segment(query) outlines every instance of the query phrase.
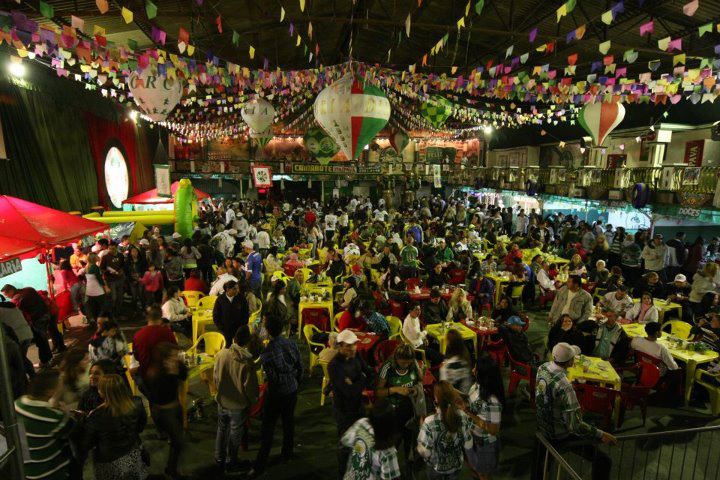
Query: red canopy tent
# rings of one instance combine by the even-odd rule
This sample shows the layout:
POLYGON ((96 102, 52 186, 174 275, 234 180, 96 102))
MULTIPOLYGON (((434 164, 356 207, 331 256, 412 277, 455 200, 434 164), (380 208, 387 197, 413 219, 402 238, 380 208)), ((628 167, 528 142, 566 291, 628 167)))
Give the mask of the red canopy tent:
MULTIPOLYGON (((171 204, 174 202, 172 197, 162 197, 158 195, 157 188, 152 189, 124 200, 122 204, 171 204)), ((196 188, 194 190, 198 200, 205 199, 211 197, 207 193, 203 192, 196 188)), ((179 181, 171 183, 171 192, 174 198, 174 196, 179 186, 179 181)))
MULTIPOLYGON (((16 258, 28 258, 38 254, 46 252, 57 245, 61 245, 104 230, 108 228, 106 224, 73 215, 10 196, 0 196, 0 261, 16 258)), ((48 275, 51 275, 47 265, 48 275)))

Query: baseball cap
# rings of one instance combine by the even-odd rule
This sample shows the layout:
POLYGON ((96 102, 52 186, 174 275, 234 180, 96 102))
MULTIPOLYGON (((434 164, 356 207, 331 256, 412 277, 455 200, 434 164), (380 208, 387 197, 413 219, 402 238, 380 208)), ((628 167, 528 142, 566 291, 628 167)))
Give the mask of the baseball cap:
POLYGON ((674 279, 675 282, 686 282, 687 279, 685 275, 683 274, 677 274, 674 279))
POLYGON ((560 342, 553 347, 552 353, 554 361, 563 363, 568 361, 573 358, 581 352, 580 347, 573 345, 571 345, 565 342, 560 342))
POLYGON ((337 335, 336 342, 338 343, 351 344, 356 344, 359 340, 355 333, 351 330, 346 329, 341 332, 337 335))
POLYGON ((149 240, 148 240, 144 238, 139 240, 139 244, 142 245, 146 246, 150 244, 149 240))
POLYGON ((176 232, 175 231, 172 235, 173 240, 174 239, 178 239, 182 237, 182 235, 180 233, 176 232))
POLYGON ((518 316, 512 316, 508 318, 507 323, 509 325, 513 325, 524 326, 525 322, 518 316))

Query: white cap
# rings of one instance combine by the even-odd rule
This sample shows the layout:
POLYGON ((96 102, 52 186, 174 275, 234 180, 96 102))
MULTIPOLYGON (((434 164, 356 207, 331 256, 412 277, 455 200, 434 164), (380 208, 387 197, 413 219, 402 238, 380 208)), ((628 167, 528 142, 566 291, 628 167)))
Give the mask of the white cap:
POLYGON ((565 342, 561 342, 554 346, 552 351, 553 359, 557 362, 563 363, 568 361, 573 358, 581 352, 580 347, 573 345, 571 345, 565 342))
POLYGON ((687 279, 685 275, 683 274, 677 274, 674 279, 675 282, 686 282, 687 279))
POLYGON ((245 248, 247 248, 252 249, 254 245, 253 246, 253 242, 250 240, 245 240, 242 242, 242 246, 245 248))
POLYGON ((138 243, 145 246, 149 245, 150 243, 148 239, 142 238, 144 239, 140 239, 138 243))
POLYGON ((182 235, 177 232, 175 232, 172 234, 172 238, 174 239, 178 239, 182 237, 182 235))
POLYGON ((355 333, 351 330, 345 329, 337 335, 336 342, 346 344, 356 344, 359 340, 355 333))

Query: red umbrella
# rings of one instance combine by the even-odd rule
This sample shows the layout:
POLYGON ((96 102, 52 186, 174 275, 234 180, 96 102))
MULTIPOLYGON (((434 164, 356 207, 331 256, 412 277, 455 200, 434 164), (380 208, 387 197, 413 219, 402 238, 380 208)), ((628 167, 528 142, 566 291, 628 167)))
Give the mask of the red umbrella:
POLYGON ((105 224, 73 215, 10 196, 0 196, 0 243, 0 260, 18 257, 26 258, 48 250, 57 245, 65 244, 81 238, 107 229, 105 224))
MULTIPOLYGON (((155 188, 126 199, 121 203, 126 204, 169 204, 173 203, 173 198, 159 196, 157 188, 155 188)), ((196 188, 194 190, 198 200, 200 200, 211 197, 207 193, 203 192, 196 188)), ((179 186, 179 181, 171 183, 171 192, 174 198, 174 196, 179 186)))

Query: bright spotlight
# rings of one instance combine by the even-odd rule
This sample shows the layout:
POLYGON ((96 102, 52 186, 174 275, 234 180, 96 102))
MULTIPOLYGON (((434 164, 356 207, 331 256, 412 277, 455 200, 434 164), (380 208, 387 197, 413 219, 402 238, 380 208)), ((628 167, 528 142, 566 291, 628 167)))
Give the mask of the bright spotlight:
POLYGON ((25 66, 21 63, 14 62, 10 62, 8 66, 8 69, 10 74, 15 77, 20 78, 24 77, 26 70, 25 66))
POLYGON ((491 124, 490 126, 489 124, 484 127, 484 133, 489 135, 490 134, 493 132, 493 128, 491 124))
POLYGON ((133 110, 131 110, 129 114, 130 119, 134 122, 137 122, 138 116, 138 112, 133 110))

